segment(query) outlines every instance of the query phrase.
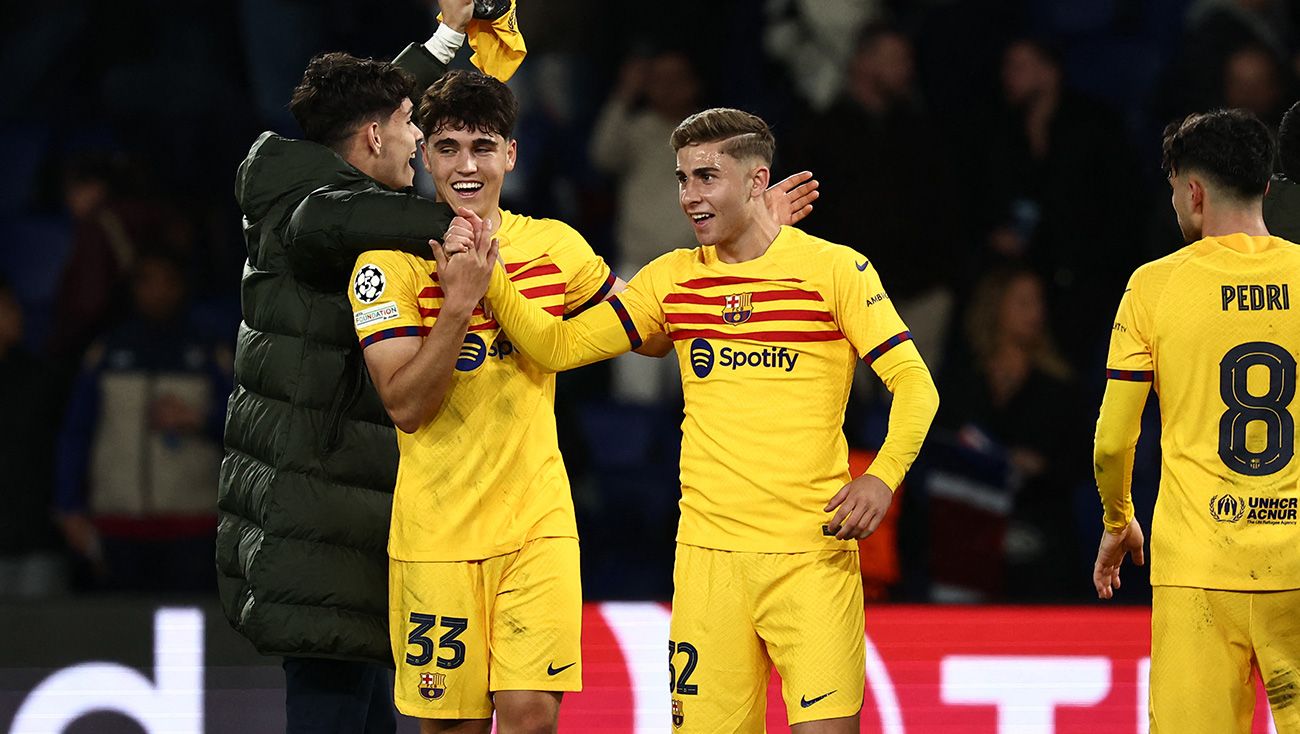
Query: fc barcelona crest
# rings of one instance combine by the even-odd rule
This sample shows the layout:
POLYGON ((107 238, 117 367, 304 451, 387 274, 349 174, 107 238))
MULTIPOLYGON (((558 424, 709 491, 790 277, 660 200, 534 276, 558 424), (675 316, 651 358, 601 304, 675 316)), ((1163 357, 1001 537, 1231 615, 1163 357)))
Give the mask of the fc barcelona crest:
POLYGON ((440 699, 444 696, 447 689, 446 684, 446 675, 439 673, 426 673, 420 673, 419 693, 422 697, 428 700, 436 700, 440 699))
POLYGON ((681 699, 673 698, 672 701, 672 720, 675 728, 679 728, 683 725, 684 721, 683 704, 681 699))
POLYGON ((728 295, 724 296, 724 305, 722 311, 722 317, 725 322, 732 325, 739 325, 748 321, 753 311, 752 304, 752 293, 745 293, 728 295))

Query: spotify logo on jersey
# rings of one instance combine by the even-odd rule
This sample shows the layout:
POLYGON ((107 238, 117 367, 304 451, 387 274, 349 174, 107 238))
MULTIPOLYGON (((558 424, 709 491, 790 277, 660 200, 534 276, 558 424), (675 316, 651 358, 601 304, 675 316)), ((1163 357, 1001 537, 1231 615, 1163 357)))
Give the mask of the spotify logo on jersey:
POLYGON ((712 345, 704 339, 698 338, 691 342, 689 355, 691 367, 698 378, 703 379, 710 375, 715 366, 732 370, 744 369, 777 370, 788 373, 793 371, 800 356, 798 352, 786 347, 763 347, 751 350, 737 349, 725 346, 718 350, 716 356, 712 345))
POLYGON ((473 371, 483 364, 488 355, 488 348, 483 338, 476 334, 471 333, 466 335, 455 365, 456 370, 464 372, 473 371))
POLYGON ((696 376, 702 379, 708 376, 712 370, 715 362, 714 352, 711 345, 705 339, 697 338, 690 344, 690 363, 696 376))

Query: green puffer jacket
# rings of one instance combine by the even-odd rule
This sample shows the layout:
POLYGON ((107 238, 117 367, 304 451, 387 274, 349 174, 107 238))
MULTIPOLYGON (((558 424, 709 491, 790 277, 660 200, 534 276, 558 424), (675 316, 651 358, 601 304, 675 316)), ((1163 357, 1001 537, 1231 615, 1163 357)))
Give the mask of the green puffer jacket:
MULTIPOLYGON (((357 341, 346 289, 355 258, 368 249, 399 249, 418 254, 428 252, 427 240, 446 231, 451 210, 410 193, 389 191, 324 146, 263 133, 238 170, 236 189, 249 256, 241 282, 243 321, 238 332, 234 388, 228 407, 218 503, 217 563, 222 604, 229 621, 264 654, 364 660, 392 664, 388 634, 386 546, 398 457, 395 432, 370 381, 357 341)), ((395 61, 414 74, 421 90, 445 70, 422 46, 412 45, 395 61)))

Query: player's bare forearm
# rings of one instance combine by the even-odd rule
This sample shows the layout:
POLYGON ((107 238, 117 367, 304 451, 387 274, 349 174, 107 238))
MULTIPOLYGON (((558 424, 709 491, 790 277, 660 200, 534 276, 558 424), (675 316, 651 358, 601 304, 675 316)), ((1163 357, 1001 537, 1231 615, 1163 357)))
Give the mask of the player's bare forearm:
POLYGON ((483 250, 468 247, 473 237, 470 224, 458 216, 443 237, 447 247, 431 242, 444 297, 437 318, 429 334, 418 342, 412 337, 381 341, 367 347, 365 354, 372 378, 390 416, 398 428, 409 433, 436 417, 450 388, 453 368, 475 309, 482 299, 497 257, 495 242, 483 250), (458 251, 457 255, 448 255, 447 251, 458 251))
POLYGON ((444 305, 429 335, 423 338, 408 337, 378 342, 366 348, 365 357, 374 383, 386 410, 397 427, 407 433, 412 433, 437 415, 450 388, 454 366, 467 330, 472 307, 444 305))
POLYGON ((459 33, 466 33, 468 22, 473 18, 474 0, 438 0, 438 5, 443 22, 459 33))

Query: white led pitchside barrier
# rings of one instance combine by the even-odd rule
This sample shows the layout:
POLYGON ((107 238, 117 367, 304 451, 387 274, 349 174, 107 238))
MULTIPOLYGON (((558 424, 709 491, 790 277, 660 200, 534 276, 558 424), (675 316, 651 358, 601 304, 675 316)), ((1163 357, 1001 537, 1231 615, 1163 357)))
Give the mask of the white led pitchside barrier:
MULTIPOLYGON (((885 734, 1025 734, 1082 733, 1145 734, 1150 613, 1146 609, 1085 607, 1030 608, 882 606, 867 609, 866 679, 861 731, 885 734)), ((61 734, 89 716, 111 712, 149 734, 249 734, 246 705, 264 706, 263 720, 282 722, 282 691, 273 690, 279 671, 255 664, 260 683, 244 691, 224 687, 221 705, 211 701, 213 671, 204 642, 232 635, 217 614, 194 607, 142 607, 140 613, 153 615, 152 666, 144 669, 97 657, 44 673, 28 689, 3 691, 12 706, 0 709, 0 731, 12 734, 61 734)), ((673 732, 668 685, 668 607, 651 603, 589 604, 584 611, 584 692, 566 695, 559 731, 641 734, 673 732)), ((769 692, 769 732, 788 732, 776 678, 769 692)), ((1254 733, 1272 732, 1262 693, 1258 700, 1254 733)), ((684 716, 690 716, 690 697, 683 697, 684 716)), ((230 667, 222 667, 223 680, 231 680, 230 667)), ((10 628, 4 634, 31 634, 10 628)))

